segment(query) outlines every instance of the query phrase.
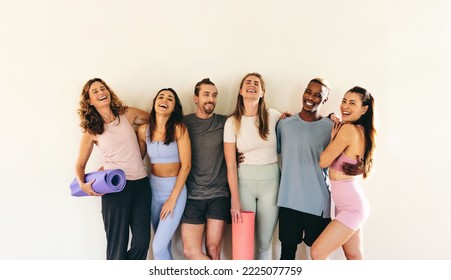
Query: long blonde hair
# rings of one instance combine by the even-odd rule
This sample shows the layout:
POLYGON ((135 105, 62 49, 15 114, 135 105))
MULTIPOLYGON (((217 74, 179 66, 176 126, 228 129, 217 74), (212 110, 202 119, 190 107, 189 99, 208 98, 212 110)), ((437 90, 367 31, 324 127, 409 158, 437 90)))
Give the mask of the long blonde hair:
MULTIPOLYGON (((266 106, 265 99, 265 93, 260 99, 259 98, 257 116, 256 121, 256 125, 258 129, 260 137, 264 140, 268 140, 269 130, 269 114, 266 106)), ((237 99, 236 106, 234 112, 230 115, 234 117, 235 124, 235 128, 237 132, 239 131, 241 122, 241 118, 245 111, 243 98, 241 94, 237 94, 237 99)), ((242 89, 244 82, 249 76, 253 76, 257 77, 260 81, 261 86, 263 91, 265 92, 265 83, 260 73, 253 72, 245 75, 241 81, 240 86, 240 90, 242 89)))

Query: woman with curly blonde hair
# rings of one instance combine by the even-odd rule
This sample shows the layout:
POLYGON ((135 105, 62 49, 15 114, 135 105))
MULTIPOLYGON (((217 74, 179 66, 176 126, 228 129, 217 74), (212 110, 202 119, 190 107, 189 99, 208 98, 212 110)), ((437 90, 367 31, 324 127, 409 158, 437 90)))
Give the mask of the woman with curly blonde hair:
POLYGON ((95 145, 100 149, 105 161, 101 169, 109 170, 114 169, 122 169, 126 176, 126 186, 121 192, 102 195, 102 214, 107 241, 107 259, 146 259, 150 241, 150 209, 151 194, 147 171, 142 159, 135 131, 132 125, 139 125, 148 122, 149 114, 143 110, 125 106, 107 84, 100 77, 89 80, 84 86, 80 98, 80 105, 78 113, 83 134, 78 155, 75 166, 76 178, 83 191, 92 196, 101 196, 92 189, 93 180, 85 183, 85 168, 95 145), (132 233, 131 249, 128 249, 130 229, 132 233))

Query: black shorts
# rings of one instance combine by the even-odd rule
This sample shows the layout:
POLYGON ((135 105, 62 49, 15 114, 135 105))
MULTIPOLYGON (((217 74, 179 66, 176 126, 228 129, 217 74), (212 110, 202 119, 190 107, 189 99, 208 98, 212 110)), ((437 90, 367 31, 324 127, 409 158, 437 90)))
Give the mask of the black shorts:
POLYGON ((282 243, 294 245, 295 244, 300 244, 303 240, 306 245, 311 247, 314 242, 329 223, 331 219, 306 213, 283 207, 279 207, 279 239, 282 243))
POLYGON ((207 219, 212 219, 223 220, 230 224, 231 220, 231 216, 230 211, 231 205, 231 201, 230 197, 216 197, 218 198, 205 199, 201 200, 189 199, 187 200, 184 212, 181 221, 182 223, 195 224, 205 224, 207 219))

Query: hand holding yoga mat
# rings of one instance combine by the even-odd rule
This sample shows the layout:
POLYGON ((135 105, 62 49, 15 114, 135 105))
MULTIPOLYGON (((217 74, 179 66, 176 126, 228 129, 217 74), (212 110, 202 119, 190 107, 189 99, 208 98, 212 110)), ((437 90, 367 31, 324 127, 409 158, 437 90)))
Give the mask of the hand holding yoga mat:
MULTIPOLYGON (((99 194, 103 194, 119 192, 123 190, 125 186, 126 182, 126 177, 124 172, 120 169, 115 169, 111 170, 104 170, 85 174, 85 182, 89 182, 94 179, 95 179, 92 185, 92 189, 99 194)), ((71 193, 72 196, 80 197, 81 196, 89 196, 80 187, 76 178, 75 178, 70 185, 71 193)))
POLYGON ((242 223, 232 223, 232 260, 254 260, 254 233, 255 217, 255 213, 251 211, 241 211, 242 223))

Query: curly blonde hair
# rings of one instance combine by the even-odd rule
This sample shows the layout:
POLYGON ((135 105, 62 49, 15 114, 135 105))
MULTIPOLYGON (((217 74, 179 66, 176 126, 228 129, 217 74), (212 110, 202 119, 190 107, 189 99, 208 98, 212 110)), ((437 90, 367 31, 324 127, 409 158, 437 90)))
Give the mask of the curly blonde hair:
POLYGON ((92 134, 102 134, 104 131, 104 123, 105 123, 103 119, 95 107, 90 104, 89 99, 89 92, 91 85, 95 82, 99 82, 103 84, 107 89, 110 93, 111 99, 110 107, 115 117, 117 117, 122 114, 127 110, 128 106, 125 106, 122 102, 106 83, 102 79, 98 78, 93 78, 86 82, 83 88, 80 96, 79 109, 77 110, 80 120, 80 127, 82 128, 82 132, 88 132, 92 134))

